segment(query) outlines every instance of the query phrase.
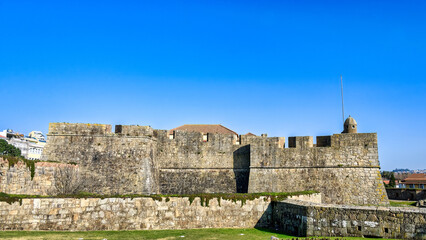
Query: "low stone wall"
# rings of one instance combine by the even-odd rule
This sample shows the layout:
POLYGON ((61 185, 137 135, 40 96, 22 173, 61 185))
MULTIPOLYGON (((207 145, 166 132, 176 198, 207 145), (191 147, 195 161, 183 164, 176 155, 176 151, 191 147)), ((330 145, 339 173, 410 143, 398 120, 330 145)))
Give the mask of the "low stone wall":
MULTIPOLYGON (((9 162, 1 157, 0 160, 0 192, 12 194, 40 195, 47 195, 51 192, 54 181, 54 175, 55 169, 59 166, 67 166, 68 164, 55 163, 45 162, 39 162, 35 163, 34 179, 31 179, 31 172, 24 162, 20 161, 13 166, 9 167, 9 162)), ((71 166, 76 166, 74 165, 68 165, 71 166)))
POLYGON ((373 237, 415 239, 426 239, 426 209, 416 208, 380 207, 368 207, 348 206, 325 204, 317 204, 291 200, 287 200, 282 202, 274 203, 273 208, 273 221, 272 225, 284 232, 290 234, 302 236, 336 236, 373 237))
POLYGON ((396 200, 405 200, 416 201, 424 199, 426 199, 426 190, 415 189, 395 188, 389 188, 391 189, 386 189, 387 194, 389 199, 396 200))
MULTIPOLYGON (((271 202, 263 197, 252 200, 248 200, 243 204, 239 201, 223 200, 219 202, 216 198, 209 200, 209 206, 201 206, 200 199, 196 198, 190 203, 189 198, 172 197, 167 201, 164 197, 161 202, 149 198, 136 198, 132 199, 110 198, 103 199, 97 198, 78 199, 72 198, 59 199, 53 198, 23 199, 21 206, 18 202, 11 204, 0 202, 0 230, 79 230, 83 231, 90 230, 137 230, 160 229, 182 229, 205 228, 238 228, 269 227, 272 219, 272 207, 271 202)), ((290 197, 290 198, 317 202, 321 202, 321 194, 312 194, 290 197)))

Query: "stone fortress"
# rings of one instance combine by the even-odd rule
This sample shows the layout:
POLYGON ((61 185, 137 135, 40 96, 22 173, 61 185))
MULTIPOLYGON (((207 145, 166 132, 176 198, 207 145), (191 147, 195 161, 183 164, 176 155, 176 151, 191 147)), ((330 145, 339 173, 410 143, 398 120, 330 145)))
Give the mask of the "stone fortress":
POLYGON ((188 196, 170 195, 158 198, 154 196, 121 197, 23 198, 20 202, 8 203, 0 200, 0 230, 65 230, 69 231, 114 230, 184 229, 195 228, 268 228, 299 236, 354 236, 414 239, 426 239, 426 209, 391 207, 379 172, 377 133, 357 133, 357 123, 350 116, 344 123, 344 131, 340 134, 316 137, 316 145, 311 137, 289 137, 287 145, 285 138, 237 134, 219 125, 209 126, 210 130, 200 126, 184 126, 171 130, 155 130, 148 126, 134 126, 116 125, 113 133, 110 125, 92 124, 50 123, 48 141, 42 156, 45 161, 36 162, 32 168, 21 161, 12 166, 6 159, 0 157, 0 192, 12 194, 48 195, 55 184, 55 174, 58 169, 72 167, 85 177, 86 191, 104 195, 127 194, 197 194, 191 201, 188 196), (264 196, 239 202, 230 199, 212 198, 208 206, 198 193, 244 193, 305 191, 314 190, 318 192, 299 193, 284 200, 276 201, 264 196))
POLYGON ((366 205, 388 205, 388 200, 379 169, 377 137, 376 133, 357 133, 356 121, 350 117, 346 120, 343 133, 330 136, 316 136, 316 145, 313 144, 313 137, 289 137, 287 146, 284 138, 249 135, 241 135, 217 133, 206 133, 181 130, 170 131, 153 129, 148 126, 136 126, 116 125, 114 134, 111 125, 95 124, 50 123, 47 144, 43 153, 43 159, 65 163, 76 163, 82 172, 89 174, 96 180, 93 187, 95 193, 108 194, 155 194, 226 193, 285 192, 315 190, 321 193, 325 203, 366 205))

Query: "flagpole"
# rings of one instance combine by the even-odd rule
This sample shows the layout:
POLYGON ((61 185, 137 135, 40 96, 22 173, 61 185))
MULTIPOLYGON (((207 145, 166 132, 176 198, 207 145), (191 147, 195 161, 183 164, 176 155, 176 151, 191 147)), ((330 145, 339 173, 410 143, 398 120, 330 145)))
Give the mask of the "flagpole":
POLYGON ((342 114, 343 124, 345 120, 344 109, 344 102, 343 98, 344 100, 343 95, 343 87, 342 74, 341 76, 341 80, 340 78, 341 82, 341 89, 342 105, 342 114))

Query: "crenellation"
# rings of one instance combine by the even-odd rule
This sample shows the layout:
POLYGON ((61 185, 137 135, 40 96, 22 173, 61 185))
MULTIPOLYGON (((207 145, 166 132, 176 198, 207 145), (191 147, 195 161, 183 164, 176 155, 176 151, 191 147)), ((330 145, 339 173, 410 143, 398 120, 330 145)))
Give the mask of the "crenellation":
POLYGON ((312 148, 313 146, 313 137, 311 136, 303 136, 301 137, 289 137, 289 148, 302 148, 300 149, 312 148))
POLYGON ((331 147, 331 136, 317 136, 316 139, 316 147, 331 147))
POLYGON ((111 126, 112 125, 104 124, 96 124, 74 123, 50 123, 49 126, 49 131, 48 135, 103 135, 110 134, 112 133, 111 126))
POLYGON ((142 136, 151 137, 153 136, 153 132, 154 130, 149 126, 129 125, 116 125, 115 128, 115 134, 126 136, 142 136))

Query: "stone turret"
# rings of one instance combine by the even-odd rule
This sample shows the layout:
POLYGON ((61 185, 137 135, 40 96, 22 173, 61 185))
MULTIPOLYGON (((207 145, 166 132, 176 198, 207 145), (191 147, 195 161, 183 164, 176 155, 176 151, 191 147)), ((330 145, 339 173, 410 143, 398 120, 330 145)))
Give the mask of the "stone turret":
POLYGON ((352 118, 349 114, 349 117, 345 120, 344 125, 344 129, 342 133, 357 133, 357 123, 354 118, 352 118))

